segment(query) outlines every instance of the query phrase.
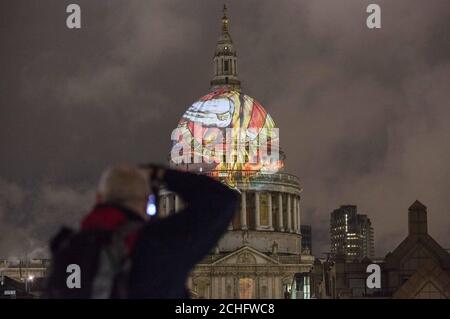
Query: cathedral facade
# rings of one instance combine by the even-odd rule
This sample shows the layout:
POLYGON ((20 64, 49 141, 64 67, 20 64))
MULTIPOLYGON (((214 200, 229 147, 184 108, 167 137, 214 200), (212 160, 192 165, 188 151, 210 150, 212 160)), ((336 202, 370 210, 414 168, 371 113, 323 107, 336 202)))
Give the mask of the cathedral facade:
MULTIPOLYGON (((192 272, 187 283, 193 298, 310 298, 310 272, 314 259, 309 251, 302 251, 300 227, 301 215, 301 184, 297 177, 284 172, 284 154, 279 146, 278 131, 272 119, 259 102, 241 92, 241 84, 237 74, 237 55, 229 31, 229 20, 224 6, 221 32, 213 58, 213 76, 210 92, 189 107, 178 124, 177 133, 190 147, 188 153, 184 152, 181 159, 171 156, 171 166, 204 174, 222 181, 240 192, 241 202, 227 231, 214 250, 199 263, 192 272), (265 147, 255 142, 262 140, 266 141, 265 147), (276 156, 267 157, 268 151, 276 156)), ((177 195, 163 190, 160 194, 158 211, 161 217, 176 214, 184 205, 177 195)))

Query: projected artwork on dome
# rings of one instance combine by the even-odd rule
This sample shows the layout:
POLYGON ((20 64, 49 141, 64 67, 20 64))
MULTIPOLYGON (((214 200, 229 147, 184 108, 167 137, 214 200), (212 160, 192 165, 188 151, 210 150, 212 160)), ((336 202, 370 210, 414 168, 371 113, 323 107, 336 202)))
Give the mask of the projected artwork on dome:
POLYGON ((280 169, 283 164, 279 156, 279 133, 271 117, 259 103, 251 97, 236 91, 225 89, 219 89, 203 97, 189 107, 178 124, 177 133, 172 135, 174 146, 172 154, 172 161, 181 164, 196 164, 203 169, 210 170, 236 170, 274 172, 280 169))

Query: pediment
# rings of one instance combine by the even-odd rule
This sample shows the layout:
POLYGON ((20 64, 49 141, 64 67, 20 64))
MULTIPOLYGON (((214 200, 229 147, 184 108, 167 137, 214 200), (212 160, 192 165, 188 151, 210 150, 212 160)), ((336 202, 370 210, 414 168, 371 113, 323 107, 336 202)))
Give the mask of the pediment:
POLYGON ((221 258, 213 263, 213 265, 256 265, 254 266, 262 265, 279 264, 279 262, 260 252, 248 246, 245 246, 221 258))

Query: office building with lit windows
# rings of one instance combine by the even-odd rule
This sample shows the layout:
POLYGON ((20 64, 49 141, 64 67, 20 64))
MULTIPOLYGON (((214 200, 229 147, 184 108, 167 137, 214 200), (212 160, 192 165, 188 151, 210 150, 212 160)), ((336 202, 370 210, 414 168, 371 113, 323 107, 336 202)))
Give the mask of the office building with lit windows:
POLYGON ((343 205, 331 213, 330 223, 331 253, 334 255, 343 255, 345 258, 350 260, 359 259, 366 257, 372 258, 374 255, 374 233, 370 218, 363 214, 358 214, 356 205, 343 205))

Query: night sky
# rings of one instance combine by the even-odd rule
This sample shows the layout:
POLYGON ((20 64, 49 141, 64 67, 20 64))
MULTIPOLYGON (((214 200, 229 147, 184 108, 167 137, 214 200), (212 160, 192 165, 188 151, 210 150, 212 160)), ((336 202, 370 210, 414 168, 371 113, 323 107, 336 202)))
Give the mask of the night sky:
MULTIPOLYGON (((238 53, 238 69, 244 92, 262 103, 280 129, 280 143, 287 156, 286 170, 302 179, 302 223, 313 224, 313 254, 319 256, 328 249, 329 212, 343 204, 354 204, 373 221, 377 256, 382 256, 397 246, 407 233, 407 209, 417 198, 428 207, 429 232, 446 249, 450 245, 450 0, 398 0, 394 1, 332 0, 285 1, 275 0, 227 1, 231 34, 238 53), (370 31, 365 25, 368 3, 378 3, 382 9, 382 29, 370 31)), ((0 6, 0 258, 45 255, 45 242, 62 223, 74 226, 93 204, 96 182, 102 169, 107 165, 120 162, 166 162, 171 147, 170 134, 187 107, 208 91, 213 72, 212 57, 219 34, 223 1, 199 0, 161 1, 85 0, 60 1, 2 0, 0 6), (82 10, 82 29, 73 31, 66 27, 66 5, 78 3, 82 10)))

